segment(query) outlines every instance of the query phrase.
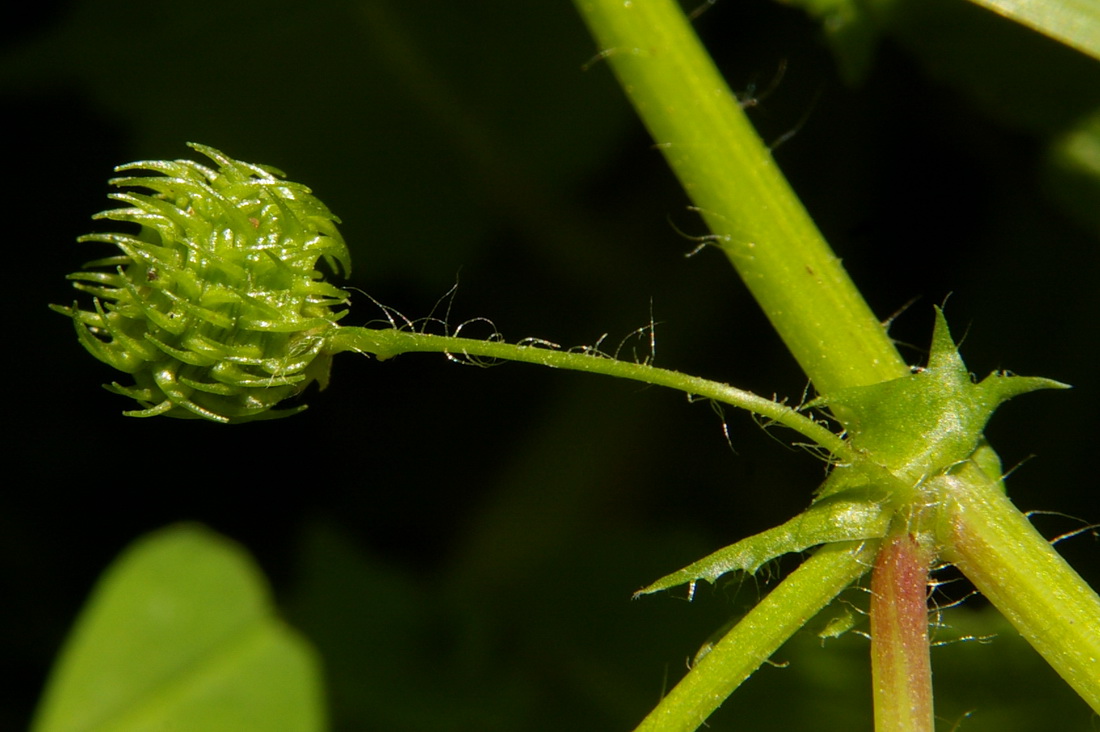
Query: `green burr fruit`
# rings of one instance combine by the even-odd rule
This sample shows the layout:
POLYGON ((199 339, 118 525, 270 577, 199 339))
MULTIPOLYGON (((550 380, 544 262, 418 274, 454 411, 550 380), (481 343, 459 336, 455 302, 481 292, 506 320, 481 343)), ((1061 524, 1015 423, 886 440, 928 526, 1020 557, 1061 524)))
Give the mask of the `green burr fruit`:
POLYGON ((322 257, 333 272, 350 272, 349 252, 335 224, 340 220, 303 185, 288 181, 274 168, 237 161, 205 145, 189 144, 217 164, 213 168, 188 160, 135 162, 115 169, 127 175, 109 181, 124 191, 109 196, 125 205, 99 214, 93 218, 138 225, 138 232, 85 235, 78 240, 117 245, 122 254, 87 263, 86 270, 69 275, 76 289, 92 294, 91 308, 50 306, 73 319, 81 344, 98 359, 134 377, 134 385, 107 384, 109 390, 135 399, 142 407, 124 414, 142 417, 160 415, 235 423, 290 414, 305 407, 272 411, 278 403, 303 391, 311 382, 326 386, 331 358, 325 344, 346 311, 348 292, 326 282, 316 267, 322 257), (154 175, 132 175, 130 171, 149 171, 154 175))

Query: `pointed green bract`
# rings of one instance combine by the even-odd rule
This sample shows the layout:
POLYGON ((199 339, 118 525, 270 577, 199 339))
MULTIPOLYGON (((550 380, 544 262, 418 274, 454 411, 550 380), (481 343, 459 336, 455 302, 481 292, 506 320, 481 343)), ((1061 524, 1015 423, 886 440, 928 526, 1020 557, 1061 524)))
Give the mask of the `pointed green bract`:
POLYGON ((971 456, 980 445, 984 428, 995 410, 1013 396, 1041 389, 1063 389, 1069 386, 1053 380, 1037 377, 1019 377, 997 371, 976 384, 960 357, 942 311, 936 307, 936 323, 927 367, 905 377, 873 385, 843 389, 812 402, 810 406, 841 406, 850 417, 846 426, 853 447, 869 461, 886 469, 904 484, 912 486, 971 456))
POLYGON ((779 526, 760 533, 719 550, 678 571, 665 576, 635 593, 635 597, 686 584, 692 585, 699 580, 714 582, 722 575, 733 571, 756 572, 763 564, 784 554, 803 551, 817 545, 834 542, 880 538, 886 534, 891 512, 868 496, 854 497, 844 494, 820 500, 801 514, 779 526))

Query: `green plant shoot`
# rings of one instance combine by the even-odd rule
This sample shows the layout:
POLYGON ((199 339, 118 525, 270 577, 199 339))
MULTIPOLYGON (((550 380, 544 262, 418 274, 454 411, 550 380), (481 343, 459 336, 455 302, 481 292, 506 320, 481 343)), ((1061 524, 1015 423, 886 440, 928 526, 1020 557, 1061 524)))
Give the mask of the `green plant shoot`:
MULTIPOLYGON (((753 573, 774 557, 824 546, 708 651, 642 725, 642 729, 693 729, 796 630, 869 567, 881 542, 894 553, 879 555, 882 634, 909 632, 919 646, 927 634, 913 633, 927 564, 937 557, 959 564, 1094 708, 1100 709, 1097 665, 1100 652, 1100 601, 1007 502, 982 432, 996 408, 1011 397, 1034 390, 1066 388, 1053 380, 996 373, 976 383, 962 362, 941 310, 937 310, 928 366, 897 378, 840 387, 844 380, 863 382, 870 373, 832 364, 822 372, 830 391, 798 409, 731 386, 640 363, 620 361, 589 350, 569 351, 535 341, 517 344, 424 333, 408 323, 369 328, 338 325, 348 310, 349 294, 326 281, 317 266, 322 258, 333 271, 351 269, 347 249, 336 227, 338 220, 304 185, 285 181, 275 168, 236 161, 211 147, 191 145, 218 165, 216 169, 188 161, 147 161, 119 167, 154 174, 114 179, 115 186, 150 190, 112 194, 125 205, 97 217, 139 227, 137 232, 88 235, 80 241, 115 245, 122 253, 95 261, 71 277, 77 289, 92 296, 92 306, 53 307, 73 320, 80 341, 93 356, 134 378, 132 387, 113 383, 106 388, 139 402, 127 416, 201 418, 225 424, 291 414, 305 407, 275 408, 300 396, 310 383, 326 386, 331 357, 346 350, 387 360, 406 352, 432 351, 463 359, 502 359, 602 374, 667 387, 745 409, 796 432, 826 457, 831 472, 806 511, 780 526, 726 547, 639 590, 637 595, 708 581, 732 571, 753 573), (1057 583, 1073 621, 1056 634, 1041 617, 1049 608, 1050 583, 1057 583), (913 601, 898 606, 889 599, 905 577, 913 601), (1023 578, 1030 584, 1025 593, 1014 589, 1023 578), (841 414, 842 432, 829 429, 841 414)), ((875 702, 881 729, 893 728, 895 719, 932 719, 931 698, 906 670, 928 664, 916 653, 899 659, 876 653, 875 674, 884 682, 875 702), (910 697, 924 699, 908 706, 892 700, 910 697)))

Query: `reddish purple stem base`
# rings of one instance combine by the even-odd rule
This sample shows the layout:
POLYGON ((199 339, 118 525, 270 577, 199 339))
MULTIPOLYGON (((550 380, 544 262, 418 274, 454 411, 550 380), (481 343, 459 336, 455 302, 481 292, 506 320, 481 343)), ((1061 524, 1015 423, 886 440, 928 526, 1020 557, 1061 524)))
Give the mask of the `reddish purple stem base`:
POLYGON ((934 732, 928 629, 927 592, 930 555, 910 534, 888 538, 879 552, 872 576, 870 618, 872 642, 872 669, 874 689, 875 732, 934 732))

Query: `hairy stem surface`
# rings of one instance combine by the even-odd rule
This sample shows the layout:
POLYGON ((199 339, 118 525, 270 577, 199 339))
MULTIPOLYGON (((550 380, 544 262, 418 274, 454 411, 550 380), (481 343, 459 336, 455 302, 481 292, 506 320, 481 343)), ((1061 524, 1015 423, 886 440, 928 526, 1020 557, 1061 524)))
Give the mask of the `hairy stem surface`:
POLYGON ((968 461, 956 473, 941 477, 944 511, 938 532, 944 558, 954 563, 1015 627, 1080 696, 1100 715, 1100 597, 1065 561, 979 467, 968 461))
POLYGON ((341 327, 327 340, 327 350, 331 353, 350 351, 375 354, 381 361, 406 352, 435 352, 466 360, 478 358, 498 359, 525 362, 556 368, 596 373, 677 389, 690 395, 710 399, 745 409, 796 431, 842 460, 854 459, 853 454, 844 440, 821 425, 782 403, 725 384, 639 363, 623 361, 588 352, 572 352, 541 345, 512 344, 497 340, 483 340, 421 333, 390 328, 376 329, 371 328, 341 327))

